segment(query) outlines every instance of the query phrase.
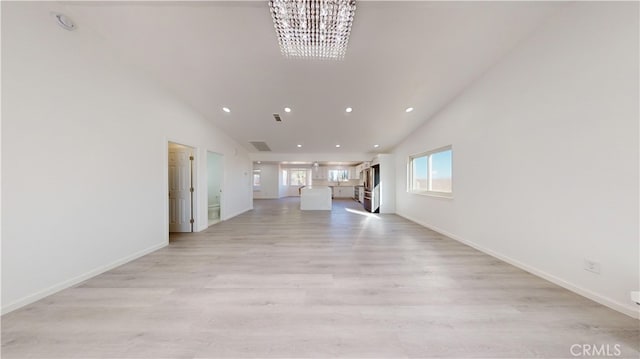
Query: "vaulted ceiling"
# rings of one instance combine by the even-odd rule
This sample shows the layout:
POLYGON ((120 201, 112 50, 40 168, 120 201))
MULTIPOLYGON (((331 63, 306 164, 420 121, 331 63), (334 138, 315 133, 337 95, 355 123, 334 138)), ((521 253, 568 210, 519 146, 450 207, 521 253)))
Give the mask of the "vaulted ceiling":
POLYGON ((557 10, 563 4, 543 2, 358 2, 346 59, 340 61, 288 60, 281 55, 267 2, 67 2, 68 13, 78 24, 80 31, 85 26, 98 32, 125 60, 146 73, 192 106, 251 152, 256 151, 249 141, 264 141, 276 153, 359 153, 388 151, 459 94, 557 10), (273 113, 280 113, 283 122, 274 122, 273 113), (406 107, 414 107, 414 112, 405 112, 406 107), (231 113, 223 112, 222 107, 229 107, 231 113), (283 107, 289 107, 293 110, 286 114, 283 107), (347 107, 353 107, 351 114, 344 111, 347 107))

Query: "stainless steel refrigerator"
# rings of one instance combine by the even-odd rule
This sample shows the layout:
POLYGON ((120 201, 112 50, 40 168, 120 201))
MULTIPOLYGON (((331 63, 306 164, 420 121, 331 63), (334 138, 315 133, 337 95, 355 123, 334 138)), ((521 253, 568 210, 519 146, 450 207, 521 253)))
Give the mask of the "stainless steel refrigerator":
POLYGON ((380 185, 379 164, 363 170, 364 180, 364 201, 363 203, 365 210, 374 213, 379 213, 380 195, 380 185))

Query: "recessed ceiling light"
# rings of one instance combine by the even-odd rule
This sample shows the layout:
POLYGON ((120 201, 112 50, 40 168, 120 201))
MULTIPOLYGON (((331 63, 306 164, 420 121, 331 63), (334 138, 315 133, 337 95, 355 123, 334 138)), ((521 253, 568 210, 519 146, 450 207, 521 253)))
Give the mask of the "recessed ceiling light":
POLYGON ((301 144, 297 144, 297 147, 300 148, 303 146, 301 144))
POLYGON ((380 145, 379 144, 375 144, 374 147, 374 148, 378 148, 380 145))
POLYGON ((258 164, 261 164, 261 161, 257 161, 258 164))
POLYGON ((342 146, 340 144, 336 144, 335 146, 336 148, 340 148, 342 146))
POLYGON ((405 113, 406 112, 408 113, 413 111, 414 109, 413 107, 409 107, 405 109, 405 113))
POLYGON ((285 112, 290 113, 291 112, 291 108, 287 107, 285 107, 284 110, 285 112))
POLYGON ((222 110, 227 113, 229 113, 232 111, 227 107, 223 107, 222 110))
POLYGON ((353 109, 351 107, 347 107, 345 111, 348 113, 352 112, 353 109))

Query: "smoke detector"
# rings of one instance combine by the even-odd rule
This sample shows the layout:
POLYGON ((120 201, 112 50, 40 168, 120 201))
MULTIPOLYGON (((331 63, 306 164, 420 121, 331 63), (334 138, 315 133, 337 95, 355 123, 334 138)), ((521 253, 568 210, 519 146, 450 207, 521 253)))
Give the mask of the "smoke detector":
POLYGON ((74 21, 69 17, 65 15, 66 14, 51 12, 52 16, 54 16, 59 26, 66 30, 71 31, 75 30, 77 27, 74 21))

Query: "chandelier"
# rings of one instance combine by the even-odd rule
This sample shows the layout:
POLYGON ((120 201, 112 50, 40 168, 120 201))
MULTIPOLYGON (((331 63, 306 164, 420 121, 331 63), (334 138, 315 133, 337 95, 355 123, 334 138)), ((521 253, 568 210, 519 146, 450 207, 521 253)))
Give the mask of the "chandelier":
POLYGON ((343 59, 346 51, 355 10, 355 0, 270 0, 269 4, 281 51, 284 56, 290 58, 313 59, 343 59))

